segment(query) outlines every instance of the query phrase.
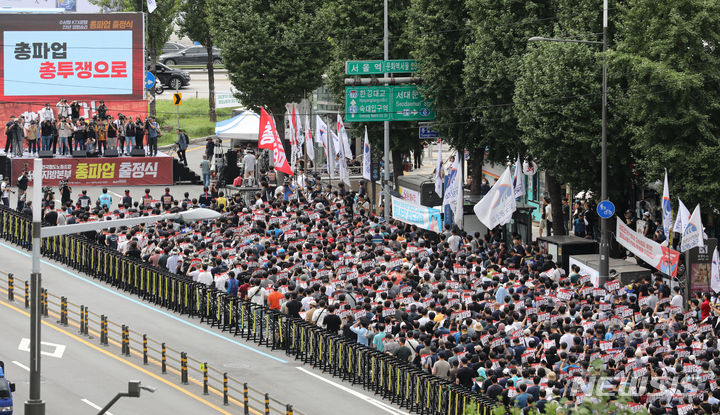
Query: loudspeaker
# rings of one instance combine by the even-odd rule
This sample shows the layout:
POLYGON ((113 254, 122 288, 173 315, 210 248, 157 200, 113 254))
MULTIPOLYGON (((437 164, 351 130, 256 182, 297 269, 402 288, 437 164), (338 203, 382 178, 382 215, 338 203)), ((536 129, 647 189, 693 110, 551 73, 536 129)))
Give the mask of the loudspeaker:
POLYGON ((131 151, 130 156, 135 157, 144 157, 145 155, 145 150, 142 148, 133 148, 131 151))
POLYGON ((87 152, 84 150, 76 150, 72 152, 72 157, 77 158, 82 158, 87 157, 87 152))
POLYGON ((118 153, 117 149, 106 149, 103 155, 103 157, 118 157, 118 153))
POLYGON ((54 155, 52 151, 50 150, 40 150, 38 153, 38 157, 42 159, 43 158, 53 158, 54 155))

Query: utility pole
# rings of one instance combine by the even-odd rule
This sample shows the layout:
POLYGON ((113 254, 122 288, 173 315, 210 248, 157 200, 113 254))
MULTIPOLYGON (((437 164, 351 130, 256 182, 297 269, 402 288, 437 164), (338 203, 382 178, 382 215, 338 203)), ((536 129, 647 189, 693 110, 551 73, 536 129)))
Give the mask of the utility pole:
MULTIPOLYGON (((384 196, 384 218, 387 223, 390 219, 390 155, 390 136, 390 121, 384 121, 384 184, 383 188, 384 196)), ((384 0, 384 59, 386 62, 389 58, 388 20, 388 0, 384 0)), ((386 88, 389 85, 388 80, 388 75, 387 71, 384 75, 386 88)))

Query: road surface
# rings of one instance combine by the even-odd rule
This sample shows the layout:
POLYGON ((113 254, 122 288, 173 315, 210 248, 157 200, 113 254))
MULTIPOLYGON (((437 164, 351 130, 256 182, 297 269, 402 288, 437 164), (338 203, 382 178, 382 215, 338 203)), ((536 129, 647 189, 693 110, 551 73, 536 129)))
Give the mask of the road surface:
MULTIPOLYGON (((250 386, 294 407, 306 414, 404 414, 405 412, 376 398, 358 386, 353 386, 295 361, 292 356, 244 341, 210 327, 194 319, 151 306, 132 296, 45 259, 42 264, 43 286, 56 296, 66 296, 71 303, 87 305, 93 313, 108 315, 108 319, 119 324, 127 324, 134 332, 147 334, 150 338, 165 343, 174 350, 187 352, 190 357, 228 374, 242 382, 248 382, 250 386)), ((72 339, 67 339, 50 328, 43 326, 43 340, 69 345, 66 354, 73 357, 73 372, 68 372, 60 365, 65 358, 54 361, 49 357, 43 358, 43 372, 49 385, 44 388, 62 394, 63 388, 76 390, 68 380, 60 385, 65 373, 72 373, 72 378, 89 384, 87 391, 61 401, 66 405, 82 408, 87 405, 80 401, 79 395, 97 404, 125 387, 127 380, 138 378, 149 385, 161 386, 156 379, 141 374, 109 357, 105 357, 72 339)), ((17 354, 18 343, 22 337, 28 337, 29 320, 14 323, 0 344, 3 353, 0 358, 7 362, 15 360, 27 366, 29 361, 28 354, 17 354), (14 353, 5 358, 5 352, 14 353)), ((27 279, 30 255, 5 242, 0 242, 0 261, 4 264, 3 271, 14 273, 18 279, 27 279)), ((156 413, 212 413, 211 409, 195 412, 186 409, 203 403, 183 403, 191 399, 181 399, 165 385, 167 404, 177 404, 184 409, 176 412, 163 410, 156 413)), ((147 401, 164 399, 158 394, 129 404, 143 404, 147 401)), ((178 384, 179 377, 172 373, 160 378, 178 384)), ((4 314, 11 314, 17 319, 17 312, 1 305, 4 314)), ((157 367, 147 366, 152 374, 161 373, 157 367)), ((200 387, 191 384, 188 390, 198 393, 200 387)), ((23 284, 18 281, 15 292, 21 293, 23 284)), ((132 361, 142 367, 141 359, 133 356, 132 361)), ((119 355, 118 348, 107 347, 113 354, 119 355)), ((18 381, 19 389, 27 389, 27 384, 18 381)), ((242 410, 236 406, 230 406, 234 414, 242 410)), ((48 401, 60 401, 53 394, 48 401)), ((142 413, 151 413, 148 407, 143 407, 142 413)), ((74 413, 54 410, 47 413, 74 413)), ((21 403, 27 395, 18 394, 21 403)), ((99 342, 95 339, 88 341, 96 346, 99 342)), ((71 325, 66 331, 77 332, 71 325)), ((0 292, 2 302, 7 298, 0 292)), ((51 317, 45 319, 54 322, 56 318, 51 317)), ((207 400, 217 401, 214 397, 207 400)))

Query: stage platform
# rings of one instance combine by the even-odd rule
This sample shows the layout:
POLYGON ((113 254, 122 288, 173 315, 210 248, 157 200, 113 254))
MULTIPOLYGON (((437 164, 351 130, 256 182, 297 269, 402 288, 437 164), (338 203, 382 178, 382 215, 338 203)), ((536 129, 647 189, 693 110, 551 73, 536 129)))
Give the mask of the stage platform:
MULTIPOLYGON (((88 186, 105 185, 109 186, 118 185, 138 186, 147 185, 173 185, 173 156, 159 151, 156 156, 135 157, 127 156, 109 157, 97 156, 89 157, 55 156, 51 158, 43 158, 43 185, 56 186, 65 180, 69 185, 88 186)), ((16 181, 24 169, 32 173, 34 156, 26 152, 22 157, 8 156, 0 151, 0 171, 4 177, 10 176, 12 185, 16 186, 16 181)))

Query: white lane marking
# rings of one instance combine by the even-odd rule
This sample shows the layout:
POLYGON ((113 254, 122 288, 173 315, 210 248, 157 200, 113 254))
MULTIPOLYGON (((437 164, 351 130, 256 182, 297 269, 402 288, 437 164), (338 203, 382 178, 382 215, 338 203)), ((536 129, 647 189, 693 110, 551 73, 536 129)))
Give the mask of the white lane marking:
MULTIPOLYGON (((39 352, 43 355, 56 358, 62 358, 63 354, 66 349, 65 345, 41 341, 41 345, 46 346, 53 348, 52 352, 43 351, 39 352)), ((22 338, 20 343, 18 347, 18 350, 30 352, 30 338, 22 338)))
POLYGON ((122 198, 123 196, 119 194, 112 191, 108 190, 108 192, 115 196, 119 198, 122 198))
POLYGON ((12 363, 28 372, 30 371, 29 367, 28 367, 21 363, 17 361, 12 361, 12 363))
POLYGON ((383 402, 372 398, 338 383, 333 382, 302 367, 295 367, 299 370, 322 381, 327 383, 373 405, 386 412, 395 415, 409 415, 409 414, 383 402))
MULTIPOLYGON (((96 410, 100 410, 103 408, 84 398, 80 400, 96 410)), ((108 415, 112 415, 112 413, 110 412, 104 412, 108 415)))

